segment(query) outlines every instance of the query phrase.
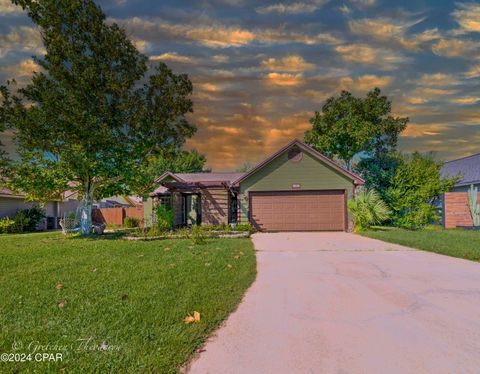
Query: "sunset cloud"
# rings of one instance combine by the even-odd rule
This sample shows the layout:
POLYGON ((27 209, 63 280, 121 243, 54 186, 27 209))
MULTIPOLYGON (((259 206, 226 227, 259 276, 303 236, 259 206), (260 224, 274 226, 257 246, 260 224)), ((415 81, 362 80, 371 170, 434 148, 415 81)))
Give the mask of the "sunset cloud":
POLYGON ((356 35, 361 35, 382 42, 392 42, 408 50, 417 50, 425 43, 439 39, 441 36, 437 28, 428 29, 416 34, 410 35, 405 34, 411 27, 423 21, 423 19, 408 20, 402 22, 387 18, 364 18, 366 19, 354 20, 349 20, 349 27, 351 32, 356 35))
POLYGON ((262 61, 261 66, 265 69, 270 70, 285 71, 289 72, 302 71, 310 70, 315 68, 314 64, 306 62, 301 55, 288 55, 280 59, 272 58, 262 61))
POLYGON ((461 97, 450 100, 454 103, 462 105, 469 105, 474 104, 480 101, 480 98, 478 97, 461 97))
POLYGON ((397 52, 384 49, 375 48, 365 44, 351 44, 347 45, 341 45, 336 47, 335 49, 345 61, 352 63, 360 63, 368 65, 376 65, 381 67, 386 70, 394 69, 407 60, 407 58, 397 52))
POLYGON ((22 14, 23 12, 21 6, 18 6, 14 4, 12 4, 11 0, 0 0, 0 14, 22 14))
POLYGON ((0 34, 0 58, 5 57, 10 51, 17 51, 28 52, 38 54, 42 54, 45 52, 40 34, 37 28, 26 26, 22 26, 20 27, 15 27, 10 29, 8 33, 4 34, 0 34))
POLYGON ((316 0, 318 1, 304 2, 282 3, 273 4, 266 6, 257 7, 255 12, 262 14, 276 13, 285 14, 291 14, 310 13, 320 9, 327 0, 316 0))
POLYGON ((31 77, 34 72, 39 72, 41 67, 31 59, 27 59, 13 65, 2 67, 0 65, 0 69, 3 73, 7 73, 10 76, 14 76, 18 78, 31 77))
POLYGON ((265 74, 266 83, 280 86, 284 86, 289 87, 302 85, 304 83, 304 79, 302 74, 277 73, 276 72, 272 73, 265 74))
POLYGON ((480 32, 480 4, 476 3, 457 3, 456 8, 452 15, 455 20, 459 25, 459 29, 455 30, 455 34, 462 34, 472 32, 480 32))
POLYGON ((435 73, 431 74, 423 74, 420 78, 416 80, 411 81, 419 85, 428 86, 443 86, 456 85, 460 83, 458 79, 452 75, 448 74, 440 73, 435 73))
POLYGON ((469 71, 464 72, 463 75, 468 78, 475 78, 480 76, 480 63, 479 65, 475 65, 470 67, 468 70, 469 71))
POLYGON ((449 57, 471 58, 472 57, 476 58, 480 57, 480 44, 477 42, 469 40, 455 39, 442 39, 435 43, 432 47, 432 52, 440 56, 449 57))
POLYGON ((192 57, 178 54, 177 52, 167 52, 160 55, 157 55, 149 56, 150 61, 169 61, 181 63, 186 64, 191 64, 196 63, 196 59, 192 57))
POLYGON ((423 136, 434 136, 442 133, 448 126, 441 124, 425 124, 411 123, 407 125, 407 128, 402 133, 402 137, 408 137, 415 138, 423 136))
POLYGON ((371 90, 376 87, 383 88, 391 84, 394 78, 390 76, 382 76, 372 75, 368 74, 354 78, 348 77, 344 77, 340 79, 340 86, 339 88, 347 90, 353 90, 357 92, 366 92, 371 90))
MULTIPOLYGON (((295 137, 302 138, 305 130, 311 127, 308 119, 332 96, 338 96, 343 88, 358 96, 363 96, 375 86, 392 101, 394 115, 410 117, 411 122, 399 144, 400 150, 439 151, 439 158, 458 156, 471 151, 477 152, 480 141, 480 96, 478 86, 480 75, 480 34, 478 30, 478 3, 470 0, 441 4, 435 1, 393 3, 369 0, 320 1, 310 0, 279 0, 250 2, 246 0, 209 0, 186 2, 164 0, 153 3, 147 0, 100 2, 111 22, 117 22, 153 64, 163 61, 177 73, 187 73, 193 84, 194 112, 187 117, 199 129, 187 143, 187 148, 196 148, 207 156, 209 167, 220 170, 234 170, 244 162, 256 163, 295 137)), ((0 0, 1 25, 0 30, 0 84, 9 78, 17 78, 20 87, 27 83, 36 66, 30 56, 44 53, 40 34, 25 14, 7 0, 0 0)))

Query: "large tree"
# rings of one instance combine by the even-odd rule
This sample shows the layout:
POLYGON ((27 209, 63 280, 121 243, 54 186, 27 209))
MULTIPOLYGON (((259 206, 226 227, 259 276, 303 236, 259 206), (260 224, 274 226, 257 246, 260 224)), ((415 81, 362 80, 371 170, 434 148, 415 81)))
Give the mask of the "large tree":
POLYGON ((34 57, 40 68, 33 76, 30 84, 19 90, 10 101, 3 100, 1 117, 15 132, 20 160, 13 164, 9 177, 11 186, 20 189, 34 199, 45 200, 67 189, 78 191, 82 199, 81 227, 84 234, 91 233, 91 211, 93 199, 115 194, 131 192, 132 187, 138 180, 138 173, 152 158, 163 153, 167 149, 179 149, 186 139, 194 134, 196 128, 185 119, 185 114, 192 111, 192 85, 187 75, 176 75, 162 62, 150 71, 146 57, 139 52, 117 24, 106 24, 103 11, 92 0, 12 0, 15 4, 20 5, 39 28, 46 52, 44 57, 34 57))
POLYGON ((409 118, 401 117, 395 117, 391 115, 391 102, 386 96, 382 96, 380 89, 376 88, 367 93, 365 98, 356 97, 347 91, 342 91, 339 97, 330 97, 323 106, 321 112, 317 111, 311 119, 312 129, 305 132, 305 142, 330 157, 342 161, 347 169, 352 170, 352 160, 355 156, 360 154, 364 157, 392 150, 396 147, 398 136, 406 127, 409 118))

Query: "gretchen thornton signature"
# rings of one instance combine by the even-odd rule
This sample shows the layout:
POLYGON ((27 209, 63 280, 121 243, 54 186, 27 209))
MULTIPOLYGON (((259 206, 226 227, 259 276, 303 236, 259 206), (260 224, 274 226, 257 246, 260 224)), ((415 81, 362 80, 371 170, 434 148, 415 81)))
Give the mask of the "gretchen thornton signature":
POLYGON ((33 340, 27 343, 17 340, 12 343, 12 351, 27 351, 30 353, 54 351, 56 352, 67 351, 121 351, 121 346, 108 343, 106 340, 97 340, 92 336, 85 338, 79 338, 74 342, 69 344, 56 342, 52 343, 44 343, 37 340, 33 340))

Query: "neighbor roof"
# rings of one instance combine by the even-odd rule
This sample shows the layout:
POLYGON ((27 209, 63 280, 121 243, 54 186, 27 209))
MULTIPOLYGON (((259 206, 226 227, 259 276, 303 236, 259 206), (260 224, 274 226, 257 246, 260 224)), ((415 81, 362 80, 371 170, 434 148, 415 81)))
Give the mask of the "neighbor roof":
POLYGON ((16 193, 9 189, 5 187, 0 187, 0 196, 17 197, 24 197, 24 195, 20 193, 16 193))
POLYGON ((322 154, 313 148, 297 139, 295 139, 284 147, 275 153, 259 164, 250 171, 237 179, 233 183, 235 185, 246 179, 246 178, 255 173, 269 163, 274 159, 289 149, 294 146, 298 146, 299 148, 312 155, 318 159, 352 180, 356 184, 361 185, 365 183, 363 179, 359 176, 353 173, 342 167, 332 160, 322 154))
POLYGON ((442 168, 441 173, 443 177, 448 177, 452 178, 458 176, 462 177, 456 184, 456 186, 461 186, 480 183, 480 153, 458 159, 445 162, 444 166, 442 168))
POLYGON ((209 172, 187 173, 177 173, 167 172, 162 175, 156 179, 157 184, 169 176, 179 182, 193 183, 200 182, 225 182, 229 184, 244 175, 244 173, 228 172, 209 172))

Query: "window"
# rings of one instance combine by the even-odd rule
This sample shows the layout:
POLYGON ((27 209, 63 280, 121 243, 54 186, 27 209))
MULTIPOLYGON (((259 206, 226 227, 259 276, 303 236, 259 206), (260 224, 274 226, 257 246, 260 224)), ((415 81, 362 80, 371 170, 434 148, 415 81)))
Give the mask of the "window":
POLYGON ((167 207, 168 208, 172 208, 171 195, 161 195, 160 197, 159 195, 158 201, 159 205, 163 205, 167 207))
POLYGON ((238 222, 238 195, 236 194, 230 194, 229 202, 229 206, 228 221, 229 224, 238 222))

